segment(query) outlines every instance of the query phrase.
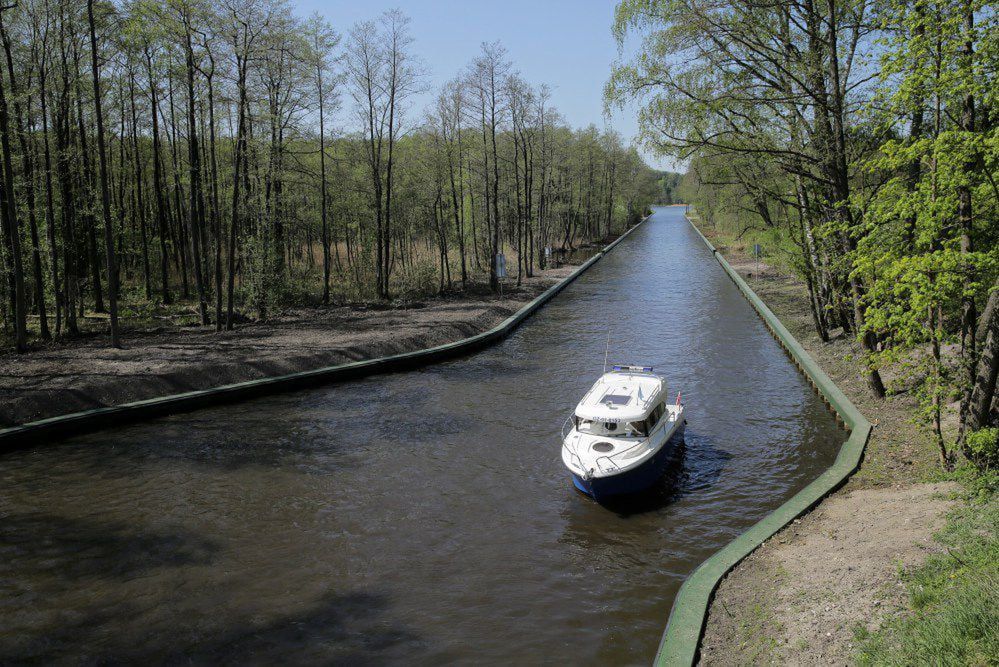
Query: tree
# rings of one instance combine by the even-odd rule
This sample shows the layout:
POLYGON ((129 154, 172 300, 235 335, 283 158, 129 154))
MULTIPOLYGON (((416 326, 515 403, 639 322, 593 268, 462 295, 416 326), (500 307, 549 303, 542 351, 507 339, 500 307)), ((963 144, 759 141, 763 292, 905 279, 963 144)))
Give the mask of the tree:
POLYGON ((114 238, 114 231, 112 227, 108 169, 106 150, 104 120, 102 106, 102 93, 100 85, 100 76, 98 48, 94 16, 94 0, 87 0, 87 9, 91 51, 91 62, 94 96, 94 105, 100 173, 102 215, 103 219, 105 251, 108 287, 111 347, 121 347, 118 323, 118 274, 114 238))
POLYGON ((487 219, 491 239, 490 254, 490 287, 496 293, 499 289, 497 259, 500 252, 501 221, 499 211, 500 172, 497 145, 497 136, 506 113, 501 92, 501 86, 510 69, 510 64, 506 59, 506 49, 497 42, 481 44, 482 54, 472 62, 468 78, 469 86, 474 92, 477 100, 481 129, 483 151, 482 155, 487 219))
MULTIPOLYGON (((0 217, 5 234, 5 249, 10 261, 10 277, 15 335, 15 347, 18 352, 25 352, 27 343, 27 328, 23 262, 21 254, 21 231, 14 199, 14 178, 7 89, 0 75, 0 150, 2 150, 2 175, 0 175, 0 217)), ((0 21, 4 13, 13 7, 2 7, 0 11, 0 21)))
MULTIPOLYGON (((740 179, 748 197, 759 199, 761 194, 786 204, 800 221, 808 239, 822 238, 822 252, 808 253, 807 261, 819 260, 820 266, 808 268, 811 276, 828 275, 831 283, 830 301, 817 304, 820 312, 834 314, 838 324, 858 334, 869 361, 868 383, 873 394, 884 397, 884 386, 874 362, 875 338, 864 326, 864 283, 848 267, 855 250, 859 222, 851 205, 857 168, 854 126, 868 90, 862 83, 866 75, 855 61, 859 47, 871 45, 875 37, 866 20, 864 3, 804 0, 784 5, 761 6, 739 1, 710 5, 688 2, 646 2, 627 0, 620 5, 614 29, 621 43, 630 32, 648 30, 641 53, 634 61, 616 67, 604 93, 610 106, 637 99, 646 103, 640 121, 644 142, 655 150, 681 158, 730 159, 745 157, 779 171, 785 176, 777 189, 762 194, 749 179, 740 179)), ((817 326, 824 329, 819 313, 815 313, 817 326)), ((821 296, 827 295, 824 289, 812 289, 821 296)))
POLYGON ((336 87, 339 77, 330 74, 332 55, 340 41, 340 37, 319 14, 315 14, 308 23, 311 51, 310 55, 315 74, 315 81, 319 126, 318 134, 320 163, 320 203, 322 238, 323 268, 323 284, 322 303, 328 305, 330 298, 330 288, 331 260, 330 245, 328 176, 326 164, 326 116, 327 104, 336 103, 336 87))
POLYGON ((876 4, 838 0, 802 0, 777 6, 733 1, 713 4, 627 0, 619 5, 615 29, 620 39, 639 31, 645 40, 638 56, 616 68, 605 91, 609 106, 640 99, 642 137, 652 150, 691 160, 680 189, 707 222, 736 237, 764 238, 806 284, 814 327, 824 342, 839 330, 857 337, 869 367, 868 382, 875 396, 885 393, 878 368, 890 365, 920 400, 923 415, 933 431, 943 466, 950 467, 958 450, 973 459, 964 436, 995 423, 996 328, 994 286, 999 272, 995 132, 996 15, 981 2, 889 2, 876 4), (947 433, 946 417, 956 397, 959 432, 947 433))

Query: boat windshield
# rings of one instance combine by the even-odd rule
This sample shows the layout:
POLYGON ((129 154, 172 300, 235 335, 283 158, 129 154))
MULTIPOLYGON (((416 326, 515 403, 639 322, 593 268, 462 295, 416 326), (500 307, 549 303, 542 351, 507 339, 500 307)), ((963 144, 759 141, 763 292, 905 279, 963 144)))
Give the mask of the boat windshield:
POLYGON ((630 422, 622 424, 611 422, 601 422, 583 419, 574 416, 577 432, 595 435, 619 437, 643 437, 647 436, 647 421, 630 422))
POLYGON ((623 423, 603 422, 582 418, 577 415, 573 417, 576 429, 579 433, 610 437, 646 437, 655 430, 666 411, 665 403, 658 403, 646 419, 642 420, 623 423))

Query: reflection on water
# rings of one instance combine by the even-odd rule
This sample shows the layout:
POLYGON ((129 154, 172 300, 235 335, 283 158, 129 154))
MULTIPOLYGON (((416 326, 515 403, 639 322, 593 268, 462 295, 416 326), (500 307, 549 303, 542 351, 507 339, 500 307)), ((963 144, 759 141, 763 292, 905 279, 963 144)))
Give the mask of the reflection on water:
POLYGON ((831 462, 844 436, 676 209, 663 209, 502 344, 480 354, 425 369, 182 415, 10 454, 0 460, 0 662, 20 661, 375 662, 649 662, 679 585, 696 565, 806 484, 831 462), (657 366, 688 406, 686 441, 661 484, 643 496, 602 507, 576 492, 561 464, 558 433, 564 418, 600 372, 609 327, 612 361, 657 366))

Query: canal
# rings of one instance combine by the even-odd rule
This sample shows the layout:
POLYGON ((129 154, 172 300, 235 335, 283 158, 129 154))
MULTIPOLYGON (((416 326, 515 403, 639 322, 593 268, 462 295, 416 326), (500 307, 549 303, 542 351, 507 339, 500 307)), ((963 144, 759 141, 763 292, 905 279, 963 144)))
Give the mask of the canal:
POLYGON ((678 586, 700 562, 800 489, 831 463, 845 436, 676 208, 663 208, 503 343, 473 356, 419 370, 199 411, 14 452, 0 458, 0 663, 23 661, 310 662, 648 663, 652 659, 678 586), (653 365, 668 378, 671 395, 680 390, 689 412, 685 448, 660 486, 639 499, 607 509, 576 493, 560 460, 559 429, 570 410, 600 373, 609 329, 611 362, 653 365))

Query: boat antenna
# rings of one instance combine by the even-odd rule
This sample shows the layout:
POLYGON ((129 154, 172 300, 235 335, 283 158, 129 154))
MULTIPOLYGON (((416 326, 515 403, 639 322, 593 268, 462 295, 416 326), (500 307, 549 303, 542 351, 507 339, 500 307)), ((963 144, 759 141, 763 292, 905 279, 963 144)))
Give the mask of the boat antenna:
POLYGON ((608 360, 609 349, 610 333, 610 326, 608 329, 605 350, 605 357, 604 361, 603 372, 606 373, 607 362, 608 360))

